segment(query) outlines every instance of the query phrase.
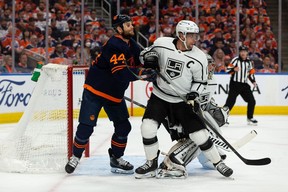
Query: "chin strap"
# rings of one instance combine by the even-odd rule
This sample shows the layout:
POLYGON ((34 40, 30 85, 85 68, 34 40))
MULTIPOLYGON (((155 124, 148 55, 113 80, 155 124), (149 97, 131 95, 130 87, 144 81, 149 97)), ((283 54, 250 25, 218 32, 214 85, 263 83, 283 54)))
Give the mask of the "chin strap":
POLYGON ((184 39, 183 41, 180 37, 179 39, 184 45, 186 50, 188 50, 188 48, 186 42, 186 34, 184 35, 184 39))

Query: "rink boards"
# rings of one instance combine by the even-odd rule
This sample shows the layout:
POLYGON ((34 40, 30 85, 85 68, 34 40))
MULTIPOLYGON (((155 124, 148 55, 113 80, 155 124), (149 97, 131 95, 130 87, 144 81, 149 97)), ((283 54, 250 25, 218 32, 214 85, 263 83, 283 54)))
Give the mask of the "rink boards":
MULTIPOLYGON (((10 74, 6 75, 0 74, 0 123, 17 122, 20 118, 28 103, 36 83, 31 80, 31 74, 10 74)), ((279 114, 288 115, 288 74, 284 74, 279 74, 275 75, 267 74, 256 74, 256 80, 259 87, 252 89, 256 100, 255 114, 279 114)), ((153 89, 152 83, 141 81, 137 81, 132 83, 126 92, 126 96, 141 104, 146 105, 151 93, 153 89)), ((228 94, 230 76, 226 74, 216 74, 215 77, 217 81, 217 84, 214 97, 219 105, 224 105, 228 94)), ((240 96, 237 99, 235 106, 231 112, 231 114, 246 114, 247 109, 246 104, 240 96)), ((128 108, 132 116, 139 116, 143 115, 144 109, 127 101, 128 108)), ((99 117, 106 117, 105 113, 102 111, 99 117)), ((82 95, 82 90, 78 90, 80 93, 76 95, 82 95)), ((51 97, 55 96, 51 93, 51 97)))

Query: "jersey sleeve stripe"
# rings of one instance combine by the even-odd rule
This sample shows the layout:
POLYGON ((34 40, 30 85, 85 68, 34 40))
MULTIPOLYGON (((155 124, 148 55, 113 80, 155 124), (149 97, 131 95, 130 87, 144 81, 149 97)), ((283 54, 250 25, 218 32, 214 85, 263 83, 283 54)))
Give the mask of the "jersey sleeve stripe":
POLYGON ((112 73, 116 73, 114 72, 121 70, 127 66, 123 65, 120 65, 122 66, 113 67, 111 71, 112 73))

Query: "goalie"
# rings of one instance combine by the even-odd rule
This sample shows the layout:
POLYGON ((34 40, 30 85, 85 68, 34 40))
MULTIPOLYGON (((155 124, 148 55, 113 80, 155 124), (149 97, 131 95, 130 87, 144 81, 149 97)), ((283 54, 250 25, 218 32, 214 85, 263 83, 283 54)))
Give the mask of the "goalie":
MULTIPOLYGON (((205 169, 216 169, 213 165, 203 154, 197 145, 188 137, 183 134, 182 130, 182 126, 169 117, 168 117, 166 122, 165 127, 170 134, 172 140, 177 140, 177 143, 173 146, 171 148, 161 164, 158 169, 157 178, 186 178, 188 175, 186 170, 186 166, 194 159, 197 157, 199 161, 205 169)), ((200 97, 200 106, 204 112, 205 118, 212 124, 216 127, 220 127, 225 124, 229 114, 229 109, 226 107, 222 108, 217 105, 212 97, 216 85, 217 85, 213 76, 215 65, 214 61, 211 56, 207 54, 208 66, 209 73, 208 76, 208 86, 203 92, 200 97)), ((216 134, 208 128, 208 132, 210 133, 210 139, 217 138, 216 134)), ((226 157, 226 155, 217 147, 219 154, 223 161, 226 157)), ((220 129, 216 130, 221 133, 220 129)))

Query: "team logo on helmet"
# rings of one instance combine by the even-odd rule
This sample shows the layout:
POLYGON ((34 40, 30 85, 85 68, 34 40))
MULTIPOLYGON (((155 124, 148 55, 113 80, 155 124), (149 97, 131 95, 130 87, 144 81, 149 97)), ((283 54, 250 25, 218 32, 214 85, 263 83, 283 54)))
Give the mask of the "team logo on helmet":
POLYGON ((167 64, 165 72, 170 78, 171 79, 175 79, 181 76, 183 67, 185 64, 184 62, 176 60, 169 58, 168 59, 167 64))

